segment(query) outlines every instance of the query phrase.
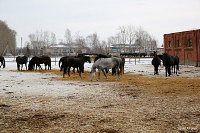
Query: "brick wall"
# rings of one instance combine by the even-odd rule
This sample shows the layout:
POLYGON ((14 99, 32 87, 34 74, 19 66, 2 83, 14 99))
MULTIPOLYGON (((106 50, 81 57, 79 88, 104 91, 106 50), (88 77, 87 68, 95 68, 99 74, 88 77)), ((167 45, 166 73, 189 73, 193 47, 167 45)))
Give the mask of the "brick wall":
POLYGON ((174 56, 177 55, 180 59, 180 63, 182 64, 189 65, 200 66, 200 30, 191 30, 193 31, 176 32, 178 33, 165 34, 164 37, 164 51, 169 54, 174 56))

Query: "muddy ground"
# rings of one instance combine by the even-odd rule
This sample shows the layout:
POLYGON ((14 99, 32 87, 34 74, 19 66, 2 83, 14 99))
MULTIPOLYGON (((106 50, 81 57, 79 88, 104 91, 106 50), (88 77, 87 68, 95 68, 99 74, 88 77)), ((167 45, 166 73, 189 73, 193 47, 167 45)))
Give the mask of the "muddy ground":
POLYGON ((89 79, 89 72, 84 73, 81 78, 76 74, 72 74, 71 77, 62 78, 62 74, 57 70, 32 72, 28 71, 16 72, 18 71, 8 71, 11 75, 9 80, 1 80, 2 84, 0 90, 0 132, 4 133, 15 132, 47 132, 58 133, 62 132, 77 133, 114 133, 153 132, 171 133, 172 132, 200 132, 200 78, 197 76, 191 76, 199 73, 199 68, 190 68, 182 66, 182 68, 179 72, 179 76, 166 77, 141 74, 124 74, 119 81, 115 80, 115 76, 109 75, 109 78, 108 82, 102 74, 101 82, 95 81, 91 82, 89 79), (43 89, 36 93, 32 92, 16 91, 16 86, 19 87, 27 86, 24 90, 28 88, 32 89, 35 91, 38 89, 33 87, 37 84, 44 84, 43 89), (38 73, 34 76, 42 75, 38 81, 31 84, 29 79, 17 80, 21 76, 28 75, 32 73, 38 73), (181 73, 187 73, 191 77, 181 76, 181 73), (18 75, 12 76, 13 73, 18 73, 18 75), (51 86, 51 90, 46 87, 51 86))

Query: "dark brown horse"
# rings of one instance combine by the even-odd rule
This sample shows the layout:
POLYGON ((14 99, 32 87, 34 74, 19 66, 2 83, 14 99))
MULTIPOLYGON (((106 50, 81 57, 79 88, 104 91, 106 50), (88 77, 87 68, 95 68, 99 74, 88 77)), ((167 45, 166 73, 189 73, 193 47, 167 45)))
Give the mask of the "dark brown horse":
POLYGON ((163 65, 165 66, 166 74, 166 78, 168 74, 169 77, 172 73, 171 72, 171 68, 174 64, 174 60, 172 56, 166 53, 164 53, 162 57, 163 65))
POLYGON ((174 63, 172 67, 172 72, 174 69, 174 74, 178 75, 177 74, 177 70, 179 70, 179 57, 177 56, 172 56, 174 61, 174 63))
POLYGON ((78 72, 80 77, 81 77, 81 73, 84 73, 84 63, 87 62, 91 63, 91 60, 89 56, 81 56, 75 57, 71 56, 71 57, 64 58, 62 63, 61 68, 61 69, 65 70, 63 72, 63 78, 64 78, 67 71, 68 71, 68 75, 70 78, 70 69, 71 67, 76 68, 77 68, 77 72, 78 72))
POLYGON ((19 70, 22 70, 23 66, 24 63, 27 71, 27 67, 28 57, 24 56, 17 56, 16 58, 17 66, 18 71, 19 70), (21 65, 21 69, 20 69, 20 65, 21 65))
POLYGON ((152 60, 152 64, 154 67, 154 75, 156 75, 157 74, 158 76, 158 68, 161 64, 161 59, 158 57, 157 52, 154 52, 153 59, 152 60))
POLYGON ((44 64, 45 66, 45 71, 46 69, 51 70, 51 58, 48 56, 47 56, 43 55, 45 56, 41 56, 39 57, 35 56, 29 61, 28 70, 34 70, 35 69, 36 71, 38 66, 41 71, 42 69, 42 68, 40 64, 44 64))
POLYGON ((0 56, 0 63, 1 61, 0 69, 1 67, 2 65, 4 69, 5 67, 5 60, 3 56, 0 56))

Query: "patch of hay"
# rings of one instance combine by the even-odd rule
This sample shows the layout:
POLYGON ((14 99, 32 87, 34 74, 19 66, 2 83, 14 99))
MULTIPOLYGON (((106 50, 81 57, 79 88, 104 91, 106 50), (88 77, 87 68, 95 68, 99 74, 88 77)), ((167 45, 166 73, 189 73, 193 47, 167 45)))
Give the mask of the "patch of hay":
POLYGON ((70 81, 91 82, 111 82, 119 84, 120 88, 126 89, 129 88, 133 87, 142 88, 142 90, 146 93, 151 93, 155 95, 162 94, 171 96, 180 95, 188 95, 188 96, 192 95, 196 96, 200 96, 200 79, 194 79, 175 77, 145 77, 140 75, 128 74, 120 75, 120 80, 116 80, 116 76, 111 74, 110 71, 108 75, 108 80, 107 81, 105 77, 102 72, 100 76, 100 81, 97 81, 98 75, 98 73, 96 72, 94 81, 90 81, 90 72, 86 71, 85 72, 81 74, 81 78, 77 72, 74 74, 75 73, 71 72, 71 76, 69 78, 67 73, 65 76, 65 78, 63 78, 63 73, 58 70, 47 70, 27 71, 18 71, 16 70, 12 72, 23 72, 46 73, 50 73, 58 76, 54 78, 55 80, 66 81, 70 81))

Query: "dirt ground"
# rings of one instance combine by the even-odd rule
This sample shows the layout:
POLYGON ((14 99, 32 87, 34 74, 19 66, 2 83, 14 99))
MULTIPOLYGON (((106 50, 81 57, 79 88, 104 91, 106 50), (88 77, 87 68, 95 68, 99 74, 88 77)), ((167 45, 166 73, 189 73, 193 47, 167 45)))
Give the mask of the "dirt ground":
MULTIPOLYGON (((122 75, 120 81, 115 81, 116 76, 109 75, 109 80, 106 80, 101 74, 101 81, 90 81, 89 72, 84 73, 81 78, 76 74, 72 74, 71 77, 62 78, 62 74, 57 70, 52 70, 50 71, 36 71, 40 73, 47 73, 51 75, 49 80, 53 82, 64 82, 64 85, 77 87, 78 92, 71 93, 70 95, 56 96, 41 96, 43 95, 30 96, 16 95, 11 92, 6 92, 6 96, 1 96, 0 103, 0 132, 4 133, 15 132, 36 132, 41 133, 45 132, 58 133, 62 132, 77 133, 121 133, 146 132, 151 133, 158 132, 165 133, 178 132, 182 133, 187 132, 200 132, 200 78, 197 76, 186 77, 176 76, 169 77, 137 74, 128 74, 122 75)), ((185 68, 182 72, 193 74, 199 73, 198 69, 185 68)), ((29 71, 24 71, 21 73, 33 73, 29 71)), ((5 85, 0 89, 6 89, 5 85)), ((16 71, 11 72, 16 73, 16 71)))

